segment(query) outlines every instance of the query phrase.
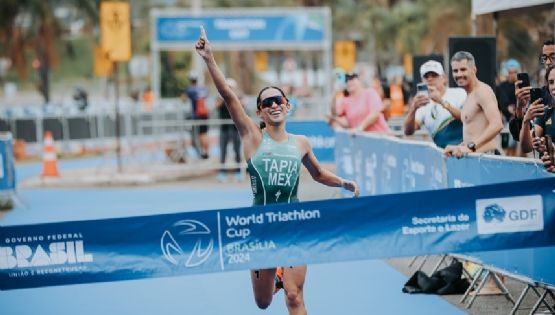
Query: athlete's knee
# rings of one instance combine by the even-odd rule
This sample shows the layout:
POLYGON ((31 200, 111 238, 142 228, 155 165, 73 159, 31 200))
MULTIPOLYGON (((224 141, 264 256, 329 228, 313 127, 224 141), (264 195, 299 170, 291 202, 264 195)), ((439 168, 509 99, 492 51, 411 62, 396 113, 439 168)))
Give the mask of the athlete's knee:
POLYGON ((286 296, 286 302, 288 307, 291 308, 296 308, 300 307, 305 304, 304 303, 303 295, 302 290, 301 288, 293 288, 295 289, 290 289, 285 292, 286 296))

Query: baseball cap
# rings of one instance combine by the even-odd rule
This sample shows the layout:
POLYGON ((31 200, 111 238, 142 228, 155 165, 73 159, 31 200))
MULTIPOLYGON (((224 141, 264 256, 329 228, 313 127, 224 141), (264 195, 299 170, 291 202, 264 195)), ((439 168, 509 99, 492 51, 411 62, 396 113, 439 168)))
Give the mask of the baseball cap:
POLYGON ((518 72, 522 71, 521 70, 521 67, 519 62, 517 60, 513 59, 510 59, 505 62, 505 68, 508 70, 515 70, 518 72))
POLYGON ((435 73, 439 75, 443 75, 444 73, 443 66, 439 62, 432 60, 430 60, 421 65, 420 70, 420 74, 423 79, 425 74, 431 72, 435 73))
POLYGON ((198 78, 198 74, 194 71, 190 71, 188 75, 189 80, 197 80, 198 78))

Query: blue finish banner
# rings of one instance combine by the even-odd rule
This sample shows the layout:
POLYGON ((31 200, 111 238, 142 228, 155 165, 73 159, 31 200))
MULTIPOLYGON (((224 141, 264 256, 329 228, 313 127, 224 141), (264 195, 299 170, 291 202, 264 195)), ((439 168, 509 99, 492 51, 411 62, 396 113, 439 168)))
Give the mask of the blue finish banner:
POLYGON ((152 216, 0 227, 0 290, 47 286, 172 276, 264 268, 268 267, 443 253, 483 251, 548 246, 555 246, 555 177, 530 181, 446 190, 427 191, 356 198, 350 198, 232 209, 192 212, 152 216))
POLYGON ((230 13, 222 14, 208 14, 200 16, 191 15, 167 16, 157 17, 155 22, 156 28, 156 39, 161 43, 195 44, 199 36, 199 27, 203 25, 212 43, 216 45, 221 44, 229 44, 238 45, 242 43, 251 44, 265 44, 269 43, 276 44, 319 44, 326 39, 326 17, 323 11, 315 11, 309 10, 297 11, 293 10, 281 13, 269 11, 264 13, 260 10, 258 14, 251 13, 247 10, 234 14, 230 13))

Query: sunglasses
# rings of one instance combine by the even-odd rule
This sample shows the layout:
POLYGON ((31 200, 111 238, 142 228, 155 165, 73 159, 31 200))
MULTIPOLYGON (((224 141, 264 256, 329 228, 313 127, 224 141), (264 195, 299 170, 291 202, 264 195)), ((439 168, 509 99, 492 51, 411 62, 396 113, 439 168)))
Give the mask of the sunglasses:
POLYGON ((264 108, 268 108, 272 107, 273 103, 275 103, 278 105, 282 105, 287 103, 287 101, 285 97, 281 96, 274 96, 263 99, 259 104, 259 107, 264 108))
POLYGON ((542 54, 540 57, 540 63, 543 64, 545 64, 549 59, 552 63, 553 62, 555 61, 555 54, 552 54, 548 55, 542 54))
POLYGON ((345 76, 345 81, 348 81, 353 79, 358 78, 358 74, 354 73, 347 73, 345 76))

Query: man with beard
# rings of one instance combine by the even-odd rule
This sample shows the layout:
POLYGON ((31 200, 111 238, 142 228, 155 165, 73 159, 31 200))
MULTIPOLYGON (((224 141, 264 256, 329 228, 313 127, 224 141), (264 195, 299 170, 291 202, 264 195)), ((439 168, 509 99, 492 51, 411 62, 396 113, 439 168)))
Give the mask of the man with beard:
POLYGON ((444 154, 448 156, 462 157, 468 153, 482 153, 500 155, 501 151, 499 150, 496 138, 503 128, 501 116, 495 95, 491 87, 483 82, 479 81, 476 75, 477 71, 474 57, 469 52, 463 51, 459 51, 451 57, 452 74, 458 86, 462 88, 467 92, 467 96, 461 112, 461 119, 463 123, 463 143, 456 145, 449 145, 444 149, 444 154))

